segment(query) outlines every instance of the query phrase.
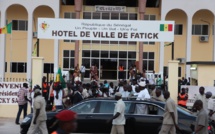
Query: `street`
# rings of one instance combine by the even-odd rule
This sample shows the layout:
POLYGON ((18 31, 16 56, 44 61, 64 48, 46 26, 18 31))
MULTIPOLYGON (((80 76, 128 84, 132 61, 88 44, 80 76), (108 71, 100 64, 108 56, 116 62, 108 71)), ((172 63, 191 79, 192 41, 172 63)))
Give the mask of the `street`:
POLYGON ((15 124, 15 118, 0 118, 0 133, 3 134, 20 134, 20 126, 15 124))

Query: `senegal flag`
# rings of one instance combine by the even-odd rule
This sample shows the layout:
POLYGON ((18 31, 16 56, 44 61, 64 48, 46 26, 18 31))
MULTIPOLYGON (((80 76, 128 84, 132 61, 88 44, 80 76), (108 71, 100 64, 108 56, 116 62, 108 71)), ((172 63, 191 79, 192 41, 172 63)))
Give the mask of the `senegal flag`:
POLYGON ((160 24, 160 31, 172 31, 173 29, 173 25, 171 24, 160 24))
POLYGON ((59 67, 56 77, 55 81, 56 83, 60 83, 62 86, 62 88, 66 88, 66 84, 64 80, 62 75, 61 68, 59 67))
POLYGON ((0 28, 0 34, 11 34, 12 30, 12 22, 10 22, 10 23, 5 26, 6 27, 0 28))

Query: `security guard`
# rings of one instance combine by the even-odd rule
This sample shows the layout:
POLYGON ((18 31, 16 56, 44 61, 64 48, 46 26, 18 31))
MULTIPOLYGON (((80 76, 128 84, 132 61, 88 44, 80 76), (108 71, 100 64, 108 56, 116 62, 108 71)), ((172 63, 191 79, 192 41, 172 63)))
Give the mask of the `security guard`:
POLYGON ((74 112, 70 110, 64 110, 60 112, 55 116, 58 119, 59 123, 59 125, 57 131, 55 131, 51 134, 69 134, 74 131, 76 130, 77 126, 77 121, 76 123, 77 118, 77 114, 74 112))

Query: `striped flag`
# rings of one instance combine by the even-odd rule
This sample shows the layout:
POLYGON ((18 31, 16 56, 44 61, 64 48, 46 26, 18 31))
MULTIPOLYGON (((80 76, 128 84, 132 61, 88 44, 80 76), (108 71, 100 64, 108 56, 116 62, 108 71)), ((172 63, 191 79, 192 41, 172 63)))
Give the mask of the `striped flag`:
POLYGON ((173 25, 171 24, 160 24, 160 31, 173 31, 173 25))
POLYGON ((37 40, 33 47, 32 57, 33 56, 35 56, 36 58, 37 54, 37 48, 38 42, 37 40))
POLYGON ((10 22, 10 23, 5 26, 6 27, 0 28, 0 34, 11 34, 12 32, 12 22, 10 22))

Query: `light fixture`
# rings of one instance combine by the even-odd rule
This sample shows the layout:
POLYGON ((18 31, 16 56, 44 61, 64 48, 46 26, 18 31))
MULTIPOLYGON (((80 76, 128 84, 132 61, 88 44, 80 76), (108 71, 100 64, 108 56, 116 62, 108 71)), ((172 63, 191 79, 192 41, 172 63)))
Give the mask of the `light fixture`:
POLYGON ((197 68, 195 67, 191 67, 190 70, 197 70, 197 68))

